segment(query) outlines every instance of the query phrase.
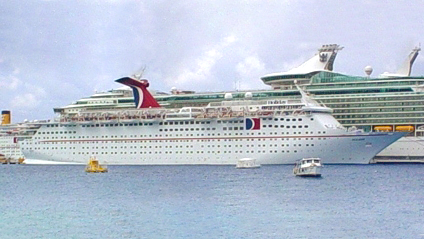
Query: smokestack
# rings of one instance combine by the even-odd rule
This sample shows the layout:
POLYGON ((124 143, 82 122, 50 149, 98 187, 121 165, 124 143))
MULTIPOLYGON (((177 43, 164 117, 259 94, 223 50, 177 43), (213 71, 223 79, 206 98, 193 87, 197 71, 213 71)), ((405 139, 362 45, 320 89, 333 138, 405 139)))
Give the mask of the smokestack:
POLYGON ((0 113, 2 114, 2 118, 1 125, 7 125, 11 123, 11 112, 8 110, 4 110, 0 113))

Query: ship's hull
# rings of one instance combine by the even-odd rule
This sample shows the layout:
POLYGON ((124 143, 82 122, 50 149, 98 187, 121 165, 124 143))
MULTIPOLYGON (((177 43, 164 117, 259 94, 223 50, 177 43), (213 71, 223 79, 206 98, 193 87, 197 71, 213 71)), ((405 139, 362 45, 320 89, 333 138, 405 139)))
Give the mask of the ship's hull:
MULTIPOLYGON (((26 157, 49 161, 68 162, 86 163, 87 159, 91 154, 98 155, 102 162, 106 162, 110 164, 149 165, 235 165, 239 159, 249 157, 257 159, 257 162, 261 164, 294 164, 299 158, 314 157, 322 158, 325 164, 368 164, 372 158, 389 144, 401 137, 400 133, 394 133, 392 134, 382 134, 374 135, 370 134, 358 135, 329 136, 321 142, 318 142, 318 138, 314 137, 312 141, 317 144, 307 148, 273 146, 276 142, 280 143, 286 140, 293 140, 294 138, 285 137, 259 138, 263 141, 253 144, 254 148, 261 148, 261 150, 245 151, 227 151, 217 152, 206 151, 198 144, 201 143, 216 148, 223 147, 225 143, 226 138, 202 139, 189 139, 173 140, 174 144, 164 139, 152 139, 148 141, 155 141, 158 143, 152 143, 153 147, 159 147, 161 141, 171 147, 180 147, 185 150, 177 151, 171 153, 145 152, 137 150, 133 152, 121 150, 112 155, 101 154, 107 152, 94 152, 87 154, 87 156, 76 155, 70 157, 58 152, 41 153, 36 151, 23 151, 26 157), (263 143, 267 146, 258 146, 263 143), (190 151, 186 150, 188 147, 190 151)), ((135 139, 131 139, 128 148, 134 148, 146 141, 145 140, 135 139)), ((243 141, 253 140, 256 138, 240 138, 236 140, 243 141)), ((238 144, 233 143, 231 147, 237 147, 238 144)), ((245 148, 242 143, 240 148, 245 148)))
POLYGON ((314 117, 307 116, 261 119, 263 125, 258 129, 247 130, 244 118, 221 120, 214 119, 199 121, 187 121, 165 126, 156 122, 146 123, 112 124, 70 125, 42 126, 37 134, 32 139, 23 141, 23 152, 26 158, 64 162, 75 162, 86 163, 91 156, 96 156, 102 163, 113 164, 148 165, 236 165, 238 160, 244 158, 255 158, 258 164, 294 164, 297 159, 312 157, 320 157, 325 164, 368 164, 375 155, 404 135, 404 133, 371 133, 347 132, 342 129, 330 129, 323 126, 321 122, 337 123, 331 116, 323 115, 314 117), (294 122, 293 118, 297 118, 298 122, 294 122))
POLYGON ((377 155, 375 159, 384 159, 391 160, 389 159, 400 160, 404 159, 407 160, 424 160, 424 137, 403 137, 397 141, 386 148, 377 155))
MULTIPOLYGON (((402 137, 384 149, 373 158, 375 159, 398 160, 424 160, 424 137, 402 137)), ((45 158, 49 161, 52 161, 51 157, 40 154, 34 153, 26 153, 29 155, 35 160, 40 160, 40 157, 45 158)), ((10 155, 7 153, 11 148, 8 144, 10 143, 3 143, 0 147, 0 154, 10 155)), ((14 156, 15 158, 19 158, 24 156, 19 146, 15 145, 13 148, 14 156)), ((87 163, 81 161, 78 162, 83 163, 87 163)), ((59 162, 65 162, 64 160, 59 162)), ((38 162, 39 161, 33 161, 38 162)))

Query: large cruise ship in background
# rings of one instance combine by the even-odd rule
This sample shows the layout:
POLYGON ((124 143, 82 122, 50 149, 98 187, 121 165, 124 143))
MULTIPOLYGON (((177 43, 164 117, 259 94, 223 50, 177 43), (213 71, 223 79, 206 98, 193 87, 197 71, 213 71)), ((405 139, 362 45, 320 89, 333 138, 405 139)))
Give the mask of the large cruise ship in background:
POLYGON ((2 158, 12 160, 16 160, 24 157, 19 147, 18 141, 16 136, 20 134, 19 133, 17 129, 10 127, 11 120, 10 119, 10 111, 6 110, 1 111, 0 126, 0 158, 2 158))
MULTIPOLYGON (((287 72, 270 74, 261 78, 263 82, 273 88, 268 90, 255 90, 249 91, 253 100, 263 100, 281 98, 299 99, 300 95, 294 84, 294 80, 311 95, 314 99, 330 108, 334 109, 333 115, 343 126, 354 129, 361 129, 366 132, 385 131, 393 132, 398 131, 406 131, 410 133, 390 146, 379 154, 377 158, 392 159, 424 159, 424 107, 423 76, 419 77, 410 76, 412 65, 421 48, 414 48, 405 63, 396 74, 385 73, 377 78, 346 75, 332 72, 334 62, 338 52, 342 49, 339 45, 333 44, 331 45, 323 45, 313 57, 300 66, 287 72)), ((54 111, 58 116, 69 115, 77 116, 87 111, 96 111, 101 112, 113 109, 132 110, 135 106, 132 88, 124 87, 106 92, 97 93, 87 98, 83 98, 68 106, 55 108, 54 111)), ((205 107, 211 102, 244 100, 247 91, 213 92, 196 93, 191 91, 180 91, 173 88, 170 94, 159 92, 151 92, 162 107, 169 108, 194 107, 205 107)), ((372 68, 366 66, 366 72, 370 75, 372 68)))
POLYGON ((360 130, 349 130, 339 124, 332 115, 332 109, 321 106, 300 89, 302 99, 279 99, 253 100, 251 93, 246 93, 243 100, 231 100, 231 95, 227 93, 226 100, 219 102, 212 102, 204 107, 183 107, 179 109, 167 109, 162 107, 147 90, 148 81, 129 77, 125 77, 116 81, 129 86, 133 89, 136 109, 128 110, 117 109, 101 110, 88 110, 74 114, 62 114, 59 119, 38 123, 39 127, 31 138, 24 139, 21 143, 21 149, 27 158, 65 162, 86 162, 91 155, 112 164, 169 165, 235 165, 241 158, 255 158, 259 164, 292 164, 300 158, 319 157, 327 164, 367 164, 379 152, 406 134, 401 132, 364 132, 360 130))
POLYGON ((28 137, 31 137, 39 126, 35 126, 30 123, 11 124, 11 112, 8 110, 4 110, 1 112, 0 125, 0 158, 3 159, 1 163, 20 163, 24 160, 24 156, 21 150, 19 142, 23 140, 28 137))
MULTIPOLYGON (((412 66, 420 50, 419 46, 414 48, 404 63, 396 73, 384 73, 376 78, 369 76, 373 69, 368 66, 365 70, 368 76, 351 76, 333 72, 333 65, 338 52, 342 48, 337 44, 321 46, 317 54, 300 66, 287 72, 270 74, 261 78, 263 82, 273 88, 268 90, 250 90, 253 99, 288 98, 300 98, 299 92, 294 85, 294 80, 319 102, 334 110, 333 116, 344 126, 362 129, 367 132, 380 131, 405 131, 410 132, 407 136, 399 140, 380 153, 377 158, 384 159, 424 159, 424 76, 410 76, 412 66)), ((65 113, 76 114, 81 111, 88 110, 105 110, 113 108, 130 109, 135 107, 131 89, 119 88, 121 89, 96 94, 90 97, 81 99, 70 105, 54 109, 59 115, 65 113)), ((226 95, 230 94, 233 100, 243 100, 246 91, 218 92, 212 92, 196 93, 172 89, 170 94, 161 93, 153 95, 163 107, 174 108, 189 106, 197 107, 205 106, 209 103, 223 100, 226 95)))

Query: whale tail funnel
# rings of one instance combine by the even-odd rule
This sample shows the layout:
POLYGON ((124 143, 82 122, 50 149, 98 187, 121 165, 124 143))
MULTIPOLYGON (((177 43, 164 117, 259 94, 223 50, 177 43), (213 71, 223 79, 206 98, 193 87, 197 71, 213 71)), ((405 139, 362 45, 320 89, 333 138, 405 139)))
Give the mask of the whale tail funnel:
POLYGON ((140 109, 143 108, 156 108, 161 107, 159 104, 150 93, 147 89, 148 86, 149 88, 149 83, 147 80, 143 79, 137 79, 133 77, 124 77, 117 80, 115 81, 117 82, 128 86, 132 88, 134 96, 134 100, 136 105, 136 108, 140 109))

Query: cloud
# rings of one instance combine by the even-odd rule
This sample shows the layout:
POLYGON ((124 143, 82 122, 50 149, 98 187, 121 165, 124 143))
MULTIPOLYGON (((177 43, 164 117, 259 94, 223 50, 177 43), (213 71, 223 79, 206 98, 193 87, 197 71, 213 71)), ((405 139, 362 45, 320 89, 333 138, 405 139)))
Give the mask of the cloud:
POLYGON ((238 90, 246 90, 251 89, 255 86, 258 86, 259 78, 265 74, 265 64, 259 60, 257 56, 247 56, 243 61, 238 63, 236 66, 236 71, 238 74, 240 78, 239 86, 238 90))
POLYGON ((23 93, 17 93, 15 97, 13 97, 11 101, 11 105, 13 109, 34 109, 39 107, 42 99, 47 95, 45 90, 41 87, 32 85, 25 85, 22 91, 21 92, 23 93))
POLYGON ((10 60, 6 60, 2 58, 3 59, 0 59, 0 94, 4 96, 5 95, 9 92, 13 90, 16 90, 22 83, 22 82, 19 77, 20 69, 12 64, 10 60))
POLYGON ((26 93, 18 96, 15 96, 12 100, 11 106, 14 108, 19 109, 23 108, 30 109, 37 107, 39 104, 39 102, 36 97, 35 94, 30 93, 26 93))
POLYGON ((11 70, 9 75, 5 77, 0 77, 0 94, 2 95, 1 99, 3 104, 9 105, 10 108, 14 110, 26 109, 29 110, 33 109, 40 105, 40 100, 46 96, 46 91, 42 87, 28 83, 24 83, 20 78, 20 72, 19 68, 15 67, 11 70))
MULTIPOLYGON (((23 84, 22 83, 18 78, 12 75, 4 78, 2 76, 0 79, 0 87, 1 91, 0 92, 4 90, 14 90, 18 89, 19 85, 23 84)), ((4 93, 6 93, 5 91, 4 93)))
MULTIPOLYGON (((133 73, 142 66, 147 66, 145 77, 151 81, 151 88, 164 91, 174 86, 179 88, 199 91, 232 90, 235 82, 239 82, 239 89, 263 89, 268 87, 261 82, 260 77, 264 74, 280 71, 285 71, 298 66, 313 55, 322 44, 338 43, 346 48, 338 54, 335 64, 336 71, 354 75, 364 75, 363 66, 372 65, 376 74, 390 70, 388 64, 394 68, 407 56, 397 50, 409 43, 422 41, 424 34, 422 15, 422 1, 390 2, 390 4, 370 0, 346 1, 270 1, 246 0, 224 1, 168 1, 107 0, 83 1, 2 1, 0 41, 0 107, 13 110, 17 119, 51 117, 53 107, 63 106, 93 93, 93 89, 106 90, 121 86, 115 83, 115 79, 133 73), (27 110, 12 109, 12 101, 2 100, 16 98, 13 107, 34 107, 27 110), (30 86, 43 86, 46 93, 30 86), (20 101, 25 98, 29 103, 20 101)), ((424 75, 423 55, 419 55, 413 69, 413 74, 424 75)))
POLYGON ((195 84, 203 84, 203 85, 212 83, 210 79, 213 79, 211 71, 216 64, 223 56, 225 50, 237 41, 236 37, 232 35, 223 38, 219 43, 203 52, 201 56, 200 56, 192 62, 192 65, 181 69, 181 72, 175 77, 170 77, 166 79, 168 86, 187 87, 191 87, 195 84))

